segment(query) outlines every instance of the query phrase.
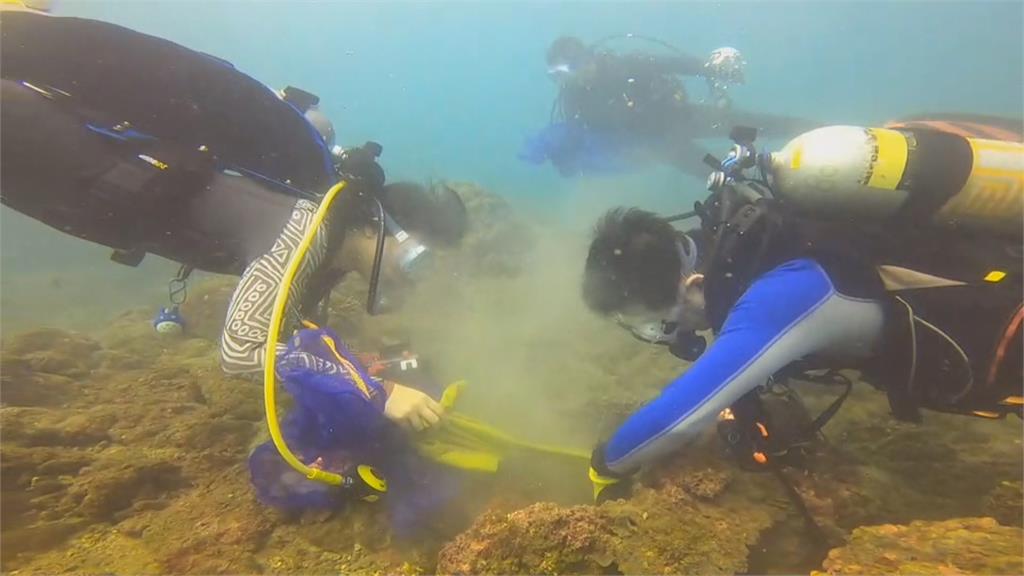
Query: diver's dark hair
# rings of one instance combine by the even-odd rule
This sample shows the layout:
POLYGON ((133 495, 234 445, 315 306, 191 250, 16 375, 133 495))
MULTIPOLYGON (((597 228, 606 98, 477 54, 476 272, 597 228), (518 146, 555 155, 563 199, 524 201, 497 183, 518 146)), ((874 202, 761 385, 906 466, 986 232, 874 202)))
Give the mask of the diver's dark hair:
POLYGON ((652 310, 666 308, 676 302, 681 270, 681 264, 677 248, 679 232, 666 220, 653 213, 634 208, 619 208, 608 211, 597 223, 584 270, 583 297, 588 307, 603 315, 621 310, 636 303, 652 310))
POLYGON ((452 246, 460 242, 466 232, 468 219, 466 209, 459 195, 449 187, 443 184, 427 187, 411 182, 396 182, 384 186, 378 197, 387 213, 406 231, 417 236, 428 246, 452 246))
POLYGON ((586 59, 590 55, 590 50, 585 43, 576 37, 566 36, 562 36, 553 41, 548 50, 546 60, 549 66, 561 63, 568 63, 577 64, 586 59))

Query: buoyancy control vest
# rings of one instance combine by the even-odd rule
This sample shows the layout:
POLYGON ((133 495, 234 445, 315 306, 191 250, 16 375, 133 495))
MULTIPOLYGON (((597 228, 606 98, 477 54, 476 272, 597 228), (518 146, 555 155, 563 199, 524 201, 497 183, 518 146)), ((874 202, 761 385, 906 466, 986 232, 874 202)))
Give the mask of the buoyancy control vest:
POLYGON ((296 107, 226 62, 161 39, 98 21, 5 11, 0 32, 5 103, 3 201, 7 205, 60 230, 116 249, 114 260, 135 266, 148 251, 206 270, 222 273, 240 273, 254 244, 268 250, 289 215, 296 196, 318 197, 336 177, 325 143, 296 107), (233 210, 235 218, 226 228, 199 224, 183 207, 211 184, 220 188, 209 209, 233 210), (226 196, 247 190, 266 198, 259 208, 243 196, 236 203, 226 196))
POLYGON ((222 161, 303 190, 322 192, 334 181, 330 154, 319 135, 295 107, 279 98, 274 91, 220 59, 166 40, 105 22, 71 17, 59 17, 23 12, 4 13, 0 42, 2 77, 63 90, 84 108, 105 112, 147 134, 193 149, 203 146, 222 161))

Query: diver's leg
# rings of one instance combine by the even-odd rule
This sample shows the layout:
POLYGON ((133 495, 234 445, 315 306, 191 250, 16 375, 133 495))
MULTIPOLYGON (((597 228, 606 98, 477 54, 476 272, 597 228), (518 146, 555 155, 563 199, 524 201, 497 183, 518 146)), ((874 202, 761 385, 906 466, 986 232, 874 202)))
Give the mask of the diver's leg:
POLYGON ((2 128, 0 146, 0 196, 4 204, 58 230, 97 243, 121 249, 141 249, 174 260, 221 272, 240 273, 248 261, 268 250, 291 214, 296 199, 252 179, 211 170, 209 176, 154 184, 153 175, 160 172, 121 149, 111 138, 94 132, 65 104, 52 100, 42 91, 5 78, 2 82, 0 117, 2 128))
POLYGON ((49 99, 42 93, 19 82, 3 79, 0 88, 0 127, 0 197, 5 205, 61 231, 96 242, 122 247, 116 211, 88 192, 95 180, 117 162, 103 137, 86 129, 81 120, 64 107, 49 99))

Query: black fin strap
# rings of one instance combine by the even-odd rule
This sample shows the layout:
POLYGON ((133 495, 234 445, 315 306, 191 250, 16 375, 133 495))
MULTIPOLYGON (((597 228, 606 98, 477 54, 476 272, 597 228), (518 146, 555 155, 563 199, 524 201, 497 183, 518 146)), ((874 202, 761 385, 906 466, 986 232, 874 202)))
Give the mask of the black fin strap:
POLYGON ((808 509, 804 500, 780 468, 774 464, 773 460, 769 459, 768 464, 773 475, 777 478, 788 498, 802 518, 808 533, 816 546, 816 551, 823 561, 831 546, 825 534, 808 509))
POLYGON ((815 418, 810 427, 810 434, 818 433, 836 414, 850 394, 853 384, 849 379, 836 371, 832 370, 820 377, 808 377, 811 382, 826 384, 842 384, 844 388, 843 392, 820 414, 815 418), (834 379, 825 380, 830 377, 834 379))

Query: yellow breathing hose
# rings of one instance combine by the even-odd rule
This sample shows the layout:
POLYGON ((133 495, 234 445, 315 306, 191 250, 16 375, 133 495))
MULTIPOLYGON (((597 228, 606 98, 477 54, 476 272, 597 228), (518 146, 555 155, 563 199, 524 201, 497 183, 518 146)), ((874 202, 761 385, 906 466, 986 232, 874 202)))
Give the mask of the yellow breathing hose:
MULTIPOLYGON (((266 342, 264 365, 264 397, 266 420, 272 440, 280 455, 291 467, 311 480, 337 486, 344 484, 344 478, 340 475, 305 465, 290 449, 281 433, 276 410, 276 363, 280 332, 294 279, 313 241, 333 203, 346 186, 346 181, 341 181, 328 190, 314 216, 312 224, 306 232, 296 250, 287 264, 274 301, 266 342)), ((458 436, 471 436, 467 444, 501 445, 588 460, 589 454, 580 451, 522 441, 467 417, 453 413, 448 413, 446 428, 458 436)), ((357 387, 369 397, 369 390, 356 369, 338 353, 334 341, 324 335, 324 341, 338 359, 355 378, 357 387)), ((491 465, 480 465, 471 458, 485 453, 471 450, 469 462, 459 462, 459 457, 438 459, 452 466, 469 469, 490 469, 491 465)), ((441 402, 447 409, 451 407, 462 385, 458 383, 447 389, 441 402)), ((484 459, 492 461, 493 456, 484 459)), ((307 327, 316 328, 307 323, 307 327)))
POLYGON ((272 314, 266 342, 264 366, 264 396, 266 419, 273 443, 284 460, 294 469, 310 479, 332 485, 342 485, 344 480, 340 475, 310 467, 297 458, 287 445, 280 430, 276 410, 275 396, 276 384, 276 361, 279 336, 290 294, 292 284, 300 266, 335 199, 346 186, 346 181, 341 181, 329 189, 314 216, 312 224, 306 232, 292 257, 287 264, 273 306, 272 314))
MULTIPOLYGON (((447 412, 444 423, 447 428, 456 435, 470 437, 470 443, 484 443, 490 446, 502 446, 573 458, 583 459, 589 461, 591 454, 585 451, 558 446, 522 440, 502 431, 459 413, 453 412, 447 412)), ((446 388, 439 403, 446 409, 451 409, 465 386, 465 382, 459 381, 446 388)))

